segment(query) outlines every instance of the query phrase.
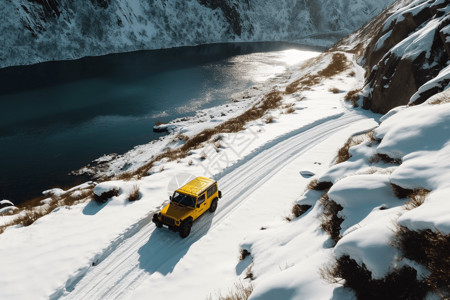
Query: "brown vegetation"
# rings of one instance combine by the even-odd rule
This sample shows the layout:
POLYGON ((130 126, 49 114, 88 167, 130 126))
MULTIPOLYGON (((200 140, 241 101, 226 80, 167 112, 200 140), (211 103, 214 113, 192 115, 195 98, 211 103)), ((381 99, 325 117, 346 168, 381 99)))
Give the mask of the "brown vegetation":
POLYGON ((412 209, 421 205, 430 191, 426 189, 407 189, 393 183, 390 183, 391 186, 394 193, 397 198, 401 199, 408 198, 410 199, 405 205, 407 209, 412 209))
POLYGON ((304 205, 296 204, 292 207, 292 211, 291 211, 295 218, 300 217, 302 215, 312 207, 311 205, 304 205))
POLYGON ((376 163, 382 161, 386 163, 392 164, 399 165, 402 163, 401 159, 393 158, 390 157, 386 154, 376 153, 370 160, 371 163, 376 163))
POLYGON ((136 185, 134 185, 132 190, 128 197, 128 200, 131 201, 139 200, 140 198, 140 194, 139 187, 136 183, 136 185))
MULTIPOLYGON (((220 295, 217 298, 217 300, 247 300, 250 296, 253 291, 253 287, 252 284, 246 285, 248 286, 245 285, 241 282, 237 283, 236 283, 234 288, 229 291, 228 295, 224 296, 220 295)), ((206 298, 208 299, 206 300, 210 300, 214 299, 210 296, 206 298)))
POLYGON ((321 182, 320 183, 318 179, 315 179, 310 181, 306 188, 306 190, 310 190, 321 191, 326 190, 332 187, 333 184, 334 183, 325 181, 321 182))
POLYGON ((328 91, 335 94, 340 93, 340 90, 338 88, 334 87, 332 89, 331 87, 328 91))
POLYGON ((275 118, 271 115, 267 115, 269 116, 266 116, 265 121, 265 123, 269 124, 267 123, 273 123, 275 118))
POLYGON ((349 150, 352 147, 362 143, 364 140, 364 138, 360 136, 356 136, 358 137, 350 137, 344 145, 344 146, 339 149, 335 163, 338 164, 342 162, 347 161, 351 156, 349 150))
POLYGON ((290 114, 295 112, 297 110, 293 107, 290 107, 286 109, 285 112, 286 114, 290 114))
POLYGON ((434 291, 444 299, 450 298, 450 258, 449 254, 450 244, 450 235, 445 235, 438 231, 425 230, 419 231, 414 231, 402 226, 398 226, 396 234, 395 246, 400 249, 404 257, 417 262, 425 266, 430 273, 425 279, 425 283, 429 289, 434 291))
POLYGON ((352 90, 348 92, 344 98, 345 101, 348 101, 352 103, 353 107, 358 107, 358 105, 357 101, 358 101, 360 97, 361 89, 355 89, 357 90, 352 90))
POLYGON ((240 259, 241 261, 248 257, 248 256, 252 254, 247 250, 245 249, 241 249, 240 254, 240 259))
POLYGON ((338 259, 334 265, 330 267, 321 270, 321 276, 327 281, 331 283, 340 283, 354 291, 357 299, 371 300, 386 299, 398 300, 409 299, 423 299, 428 291, 425 284, 417 279, 417 271, 410 267, 404 267, 397 269, 380 279, 373 279, 371 271, 368 270, 364 263, 360 265, 346 254, 338 259))
POLYGON ((341 238, 340 232, 341 228, 340 226, 344 220, 342 217, 338 216, 339 211, 343 210, 342 206, 331 199, 326 192, 319 200, 323 208, 323 212, 322 219, 321 228, 330 235, 331 238, 336 244, 341 238))
POLYGON ((337 52, 332 55, 332 60, 328 66, 314 74, 307 74, 301 77, 290 84, 286 87, 285 92, 287 94, 293 94, 294 92, 307 90, 312 86, 317 85, 324 78, 329 78, 338 74, 344 71, 348 68, 349 64, 348 60, 345 54, 337 52))
POLYGON ((90 200, 92 196, 93 192, 93 188, 87 188, 78 190, 67 192, 59 196, 52 196, 49 198, 40 197, 35 199, 32 204, 28 203, 20 207, 16 212, 17 217, 6 223, 0 226, 0 234, 4 232, 7 227, 17 225, 28 226, 32 224, 37 220, 42 217, 48 214, 58 207, 63 206, 68 206, 73 205, 90 200), (46 204, 40 202, 45 199, 49 199, 46 204))

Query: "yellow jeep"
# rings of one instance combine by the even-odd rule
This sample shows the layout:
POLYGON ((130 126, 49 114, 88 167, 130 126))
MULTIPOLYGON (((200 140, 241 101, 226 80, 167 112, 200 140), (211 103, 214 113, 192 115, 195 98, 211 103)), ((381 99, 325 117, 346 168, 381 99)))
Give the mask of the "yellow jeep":
POLYGON ((181 238, 187 237, 190 233, 192 223, 204 213, 208 210, 213 213, 217 208, 218 200, 222 195, 218 188, 217 182, 211 179, 204 177, 197 177, 180 188, 176 190, 170 198, 170 203, 163 208, 159 213, 153 215, 153 221, 158 228, 159 228, 165 225, 171 230, 178 231, 181 238))

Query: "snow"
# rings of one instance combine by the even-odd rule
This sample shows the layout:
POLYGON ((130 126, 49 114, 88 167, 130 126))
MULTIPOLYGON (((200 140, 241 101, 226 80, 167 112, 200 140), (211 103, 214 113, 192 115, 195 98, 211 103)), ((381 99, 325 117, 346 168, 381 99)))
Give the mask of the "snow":
POLYGON ((421 53, 425 52, 427 60, 430 59, 431 51, 435 34, 435 29, 440 23, 440 19, 435 19, 430 21, 423 27, 412 34, 393 47, 390 51, 397 56, 403 59, 408 59, 412 61, 416 59, 421 53))
POLYGON ((404 156, 415 151, 429 151, 441 149, 450 138, 450 127, 447 125, 450 124, 450 104, 411 107, 401 111, 382 122, 380 126, 375 131, 375 137, 383 139, 377 148, 377 152, 388 155, 393 158, 403 159, 404 156))
POLYGON ((384 44, 387 39, 391 36, 392 32, 392 30, 390 30, 382 36, 377 42, 375 46, 374 51, 378 51, 381 47, 383 47, 384 44))
POLYGON ((448 217, 450 212, 450 205, 448 205, 448 193, 450 192, 450 188, 446 187, 432 192, 428 195, 424 204, 419 207, 404 213, 398 220, 398 224, 415 231, 426 230, 438 231, 443 234, 446 235, 450 234, 450 221, 448 217))
POLYGON ((413 16, 415 16, 422 11, 422 10, 427 8, 428 2, 427 0, 416 0, 403 6, 399 5, 397 11, 388 18, 384 24, 383 29, 383 31, 386 31, 392 24, 393 23, 398 23, 402 22, 405 18, 405 15, 410 14, 413 16))
POLYGON ((14 205, 11 201, 4 199, 2 200, 0 200, 0 206, 12 206, 14 205))
POLYGON ((338 242, 333 251, 335 256, 338 258, 344 255, 348 255, 360 265, 365 264, 368 270, 372 272, 372 277, 376 279, 382 278, 388 273, 392 271, 399 251, 393 247, 390 242, 392 240, 395 230, 393 223, 398 213, 402 212, 400 207, 387 210, 375 210, 368 216, 364 225, 358 226, 358 229, 351 232, 346 235, 338 242))
POLYGON ((374 174, 372 175, 357 175, 344 178, 336 183, 330 190, 328 194, 331 199, 342 206, 344 209, 337 214, 345 219, 341 225, 341 234, 345 236, 349 232, 353 231, 352 226, 366 226, 365 218, 369 218, 372 213, 378 214, 379 209, 385 210, 394 207, 401 206, 404 202, 396 198, 392 191, 389 180, 389 175, 382 175, 374 174))
MULTIPOLYGON (((416 93, 412 96, 409 102, 409 104, 415 103, 414 102, 418 99, 419 99, 420 95, 429 90, 433 88, 440 87, 442 86, 445 81, 450 82, 450 65, 448 65, 448 66, 442 69, 437 76, 427 82, 421 86, 420 87, 416 93)), ((447 90, 450 84, 445 85, 447 86, 443 86, 443 91, 447 90)))

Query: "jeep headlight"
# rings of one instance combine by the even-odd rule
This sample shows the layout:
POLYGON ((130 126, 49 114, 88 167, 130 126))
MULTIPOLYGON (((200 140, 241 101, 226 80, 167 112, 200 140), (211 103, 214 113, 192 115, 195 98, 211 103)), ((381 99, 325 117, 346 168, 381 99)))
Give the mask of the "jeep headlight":
POLYGON ((179 225, 180 223, 180 221, 178 220, 176 220, 176 224, 179 225))

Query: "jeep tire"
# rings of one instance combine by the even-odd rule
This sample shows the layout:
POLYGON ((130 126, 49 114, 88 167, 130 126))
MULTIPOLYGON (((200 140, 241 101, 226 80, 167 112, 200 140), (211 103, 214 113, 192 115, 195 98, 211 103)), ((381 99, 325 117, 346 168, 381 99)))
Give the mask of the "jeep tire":
POLYGON ((209 211, 211 212, 215 212, 215 211, 217 208, 218 201, 216 197, 211 203, 210 208, 209 206, 209 211))
POLYGON ((190 233, 192 225, 192 220, 184 220, 181 225, 179 230, 179 234, 181 238, 186 238, 190 233))
POLYGON ((158 220, 157 215, 158 214, 154 214, 153 217, 152 221, 154 222, 157 228, 161 228, 162 227, 162 223, 158 220))

